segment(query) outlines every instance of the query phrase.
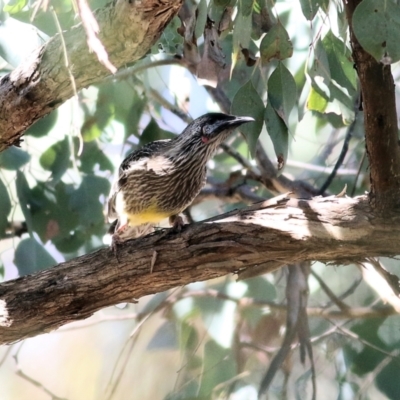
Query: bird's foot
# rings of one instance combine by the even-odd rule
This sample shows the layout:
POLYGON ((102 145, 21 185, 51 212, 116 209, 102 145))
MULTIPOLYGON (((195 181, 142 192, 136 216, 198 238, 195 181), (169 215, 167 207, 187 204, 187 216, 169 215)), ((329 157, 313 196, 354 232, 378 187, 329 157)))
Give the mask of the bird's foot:
POLYGON ((111 248, 119 264, 118 253, 118 246, 124 241, 117 232, 112 235, 111 248))
POLYGON ((181 232, 183 227, 185 224, 183 218, 179 215, 174 215, 169 217, 169 222, 172 227, 171 230, 175 233, 179 233, 181 232))

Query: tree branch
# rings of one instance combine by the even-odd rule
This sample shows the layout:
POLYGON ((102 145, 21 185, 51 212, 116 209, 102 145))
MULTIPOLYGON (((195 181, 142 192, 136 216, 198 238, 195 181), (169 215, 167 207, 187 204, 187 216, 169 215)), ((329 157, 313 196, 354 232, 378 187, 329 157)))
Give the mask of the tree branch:
POLYGON ((353 31, 352 20, 353 12, 362 0, 343 0, 350 29, 350 35, 353 57, 360 82, 362 96, 365 124, 366 147, 370 164, 371 190, 370 197, 372 206, 379 211, 384 212, 400 205, 400 148, 398 138, 397 118, 395 96, 395 87, 390 66, 377 61, 361 47, 353 31))
POLYGON ((395 256, 400 246, 400 214, 380 217, 373 214, 365 196, 354 199, 329 197, 310 200, 290 199, 285 195, 241 210, 219 216, 215 223, 206 222, 196 223, 185 227, 182 233, 176 234, 165 231, 122 244, 118 253, 118 260, 108 248, 68 261, 48 270, 0 284, 0 344, 9 343, 50 331, 69 322, 86 318, 101 308, 123 302, 128 302, 141 297, 193 282, 211 279, 230 273, 242 274, 251 269, 270 265, 270 269, 304 260, 317 260, 342 264, 375 256, 395 256))
MULTIPOLYGON (((63 34, 71 67, 69 70, 64 62, 62 39, 59 33, 31 54, 29 58, 9 74, 3 77, 0 82, 0 152, 12 144, 18 144, 23 132, 36 121, 59 106, 74 94, 69 75, 72 72, 77 90, 100 81, 110 74, 107 68, 99 62, 96 55, 88 52, 87 39, 83 25, 79 24, 63 34)), ((182 5, 182 0, 143 0, 139 2, 124 0, 116 0, 94 13, 99 24, 100 30, 99 37, 107 52, 111 63, 118 68, 142 58, 157 40, 170 20, 176 15, 182 5)))

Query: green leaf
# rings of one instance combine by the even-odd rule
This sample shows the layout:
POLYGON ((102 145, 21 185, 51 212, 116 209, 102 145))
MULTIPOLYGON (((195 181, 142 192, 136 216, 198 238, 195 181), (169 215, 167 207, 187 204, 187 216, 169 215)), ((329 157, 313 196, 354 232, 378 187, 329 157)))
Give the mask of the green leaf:
POLYGON ((306 105, 308 110, 316 111, 322 113, 324 113, 328 105, 328 100, 323 96, 313 87, 312 86, 309 95, 307 99, 307 103, 306 105))
POLYGON ((255 89, 251 81, 249 81, 240 88, 232 100, 231 113, 238 116, 252 116, 256 121, 242 125, 239 129, 246 137, 251 155, 255 155, 256 143, 263 127, 264 111, 264 104, 258 93, 255 89))
POLYGON ((324 48, 321 41, 319 39, 315 46, 314 50, 314 54, 313 61, 308 71, 308 74, 313 81, 318 77, 323 80, 326 85, 329 85, 331 78, 331 74, 330 70, 328 57, 324 48))
POLYGON ((253 6, 254 0, 239 0, 239 12, 242 13, 243 16, 249 16, 251 15, 253 10, 253 6))
POLYGON ((114 167, 111 161, 99 147, 97 141, 93 141, 91 142, 85 142, 84 144, 82 153, 80 157, 80 169, 82 172, 89 173, 93 172, 97 164, 100 170, 105 171, 107 170, 113 172, 114 167))
POLYGON ((139 146, 142 146, 148 143, 158 140, 167 139, 171 139, 177 136, 173 134, 174 133, 161 129, 153 118, 152 118, 142 133, 139 140, 139 146))
POLYGON ((17 13, 21 11, 26 5, 27 4, 27 0, 11 0, 4 6, 3 11, 8 13, 11 14, 17 13))
POLYGON ((205 344, 204 351, 204 360, 203 371, 212 371, 212 373, 205 373, 201 374, 201 382, 198 394, 199 398, 212 398, 211 393, 216 394, 215 398, 219 398, 218 393, 214 393, 214 390, 218 384, 229 381, 236 373, 236 364, 232 356, 233 354, 231 350, 225 349, 220 346, 215 342, 210 340, 205 344))
POLYGON ((76 251, 85 244, 86 238, 84 233, 80 231, 70 232, 65 238, 65 236, 60 238, 57 237, 52 240, 54 244, 58 250, 64 253, 72 253, 76 251))
POLYGON ((162 53, 175 54, 181 52, 183 45, 183 37, 178 33, 177 29, 181 26, 181 22, 178 17, 174 17, 172 20, 163 31, 161 36, 157 44, 152 47, 151 52, 154 54, 162 53))
POLYGON ((322 41, 322 44, 326 52, 328 59, 330 69, 331 77, 334 80, 341 86, 347 89, 351 95, 355 93, 356 85, 356 73, 353 64, 352 58, 349 50, 343 42, 329 31, 322 41))
MULTIPOLYGON (((84 142, 90 142, 100 137, 107 126, 115 115, 115 109, 117 106, 114 99, 115 97, 119 98, 120 93, 116 92, 115 88, 110 87, 110 85, 105 84, 100 86, 98 94, 94 113, 89 112, 85 112, 85 120, 81 128, 81 132, 84 142)), ((132 93, 128 96, 132 99, 132 93)))
POLYGON ((31 211, 29 207, 30 197, 30 189, 27 181, 25 175, 21 171, 17 171, 16 186, 16 190, 19 201, 19 203, 27 225, 28 231, 32 237, 33 232, 33 228, 31 211))
POLYGON ((260 45, 260 52, 261 58, 263 63, 268 63, 271 59, 275 58, 279 60, 283 60, 292 56, 293 52, 293 46, 288 34, 286 30, 282 24, 278 21, 263 38, 260 45))
POLYGON ((233 27, 233 34, 232 38, 233 42, 233 53, 232 58, 234 61, 238 59, 238 56, 242 48, 248 48, 251 40, 252 26, 252 17, 251 13, 249 14, 244 14, 239 10, 236 16, 233 27))
POLYGON ((184 321, 181 324, 180 334, 179 338, 180 342, 181 351, 186 351, 194 354, 199 345, 199 336, 198 332, 196 328, 192 326, 193 325, 184 321))
POLYGON ((330 101, 325 111, 326 112, 333 112, 341 116, 343 121, 345 125, 349 125, 354 119, 354 105, 351 98, 332 82, 329 87, 330 94, 330 101))
POLYGON ((70 207, 71 211, 79 215, 80 224, 90 229, 104 223, 103 207, 99 199, 100 195, 108 196, 110 188, 110 184, 108 180, 104 178, 92 175, 88 175, 84 177, 80 186, 75 192, 71 194, 70 201, 70 207))
POLYGON ((18 170, 30 160, 30 155, 25 151, 18 148, 14 146, 12 146, 0 153, 0 168, 8 170, 18 170))
POLYGON ((320 8, 326 12, 328 9, 329 4, 329 0, 300 0, 300 2, 303 14, 307 20, 312 21, 314 18, 319 9, 320 8))
MULTIPOLYGON (((360 349, 355 349, 347 345, 344 348, 346 362, 350 363, 353 374, 361 375, 373 371, 386 356, 375 349, 368 346, 364 346, 360 349)), ((350 329, 361 339, 383 350, 388 350, 383 341, 379 337, 377 332, 380 326, 386 320, 383 318, 376 318, 366 321, 359 322, 350 329)))
POLYGON ((389 0, 363 0, 357 7, 354 12, 352 20, 354 32, 362 47, 378 61, 380 61, 385 57, 391 64, 400 60, 400 48, 399 44, 400 30, 400 7, 389 0))
POLYGON ((51 112, 51 113, 35 122, 31 127, 29 127, 25 134, 28 135, 35 137, 42 137, 48 134, 50 131, 54 126, 57 120, 58 116, 58 112, 59 111, 55 110, 51 112))
POLYGON ((379 373, 376 377, 375 381, 377 386, 380 391, 386 395, 388 399, 400 399, 400 386, 398 381, 399 379, 400 368, 399 367, 398 358, 397 358, 391 360, 379 373))
POLYGON ((244 281, 247 287, 246 296, 251 296, 251 297, 260 301, 274 301, 277 296, 277 291, 275 286, 270 282, 262 276, 248 279, 244 281))
POLYGON ((379 338, 389 347, 395 348, 399 346, 400 342, 399 331, 400 316, 395 315, 387 317, 385 321, 379 326, 378 333, 379 338))
POLYGON ((195 28, 195 37, 196 39, 203 35, 207 19, 207 1, 205 0, 200 0, 199 5, 198 3, 197 11, 198 13, 195 28))
POLYGON ((20 276, 33 273, 37 271, 45 269, 57 264, 56 260, 50 255, 44 247, 33 238, 31 237, 22 240, 18 245, 15 251, 14 262, 18 270, 20 276))
POLYGON ((74 247, 81 240, 82 233, 77 230, 82 227, 87 238, 92 233, 88 232, 87 227, 81 225, 79 219, 80 216, 70 208, 70 198, 76 190, 72 184, 66 184, 60 181, 55 186, 50 188, 46 185, 39 182, 30 192, 29 204, 32 215, 33 228, 44 244, 50 238, 60 251, 64 251, 63 248, 74 247))
POLYGON ((281 62, 279 64, 271 75, 268 81, 268 101, 278 114, 285 122, 287 126, 290 113, 297 101, 297 89, 295 81, 289 70, 281 62))
POLYGON ((0 178, 0 237, 4 237, 6 228, 7 228, 8 223, 8 219, 7 218, 11 210, 11 203, 9 195, 6 187, 0 178))
POLYGON ((48 148, 41 156, 39 161, 42 167, 52 172, 52 178, 54 182, 58 182, 64 174, 67 169, 68 169, 70 161, 70 150, 68 138, 66 135, 63 140, 57 142, 48 148))
POLYGON ((213 3, 215 6, 220 7, 225 7, 229 4, 231 0, 214 0, 213 3))
POLYGON ((269 100, 265 110, 265 120, 267 131, 270 137, 273 144, 275 153, 277 157, 278 169, 281 169, 286 164, 288 151, 288 139, 289 135, 287 126, 283 120, 276 112, 272 106, 269 100))

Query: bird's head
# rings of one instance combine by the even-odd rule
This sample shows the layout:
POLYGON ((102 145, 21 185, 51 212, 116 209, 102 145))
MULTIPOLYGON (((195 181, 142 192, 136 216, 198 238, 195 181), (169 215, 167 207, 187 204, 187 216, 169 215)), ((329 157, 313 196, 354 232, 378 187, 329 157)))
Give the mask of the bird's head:
POLYGON ((208 113, 196 119, 187 126, 180 136, 185 141, 190 140, 198 146, 207 146, 215 148, 225 140, 232 132, 236 128, 245 123, 251 122, 255 121, 252 117, 236 116, 220 113, 208 113))
POLYGON ((184 163, 188 158, 199 159, 204 163, 209 159, 220 144, 232 133, 234 129, 245 123, 255 121, 252 117, 235 116, 221 113, 208 113, 196 119, 189 124, 180 135, 179 135, 171 142, 172 146, 169 152, 169 156, 173 158, 182 160, 184 163))

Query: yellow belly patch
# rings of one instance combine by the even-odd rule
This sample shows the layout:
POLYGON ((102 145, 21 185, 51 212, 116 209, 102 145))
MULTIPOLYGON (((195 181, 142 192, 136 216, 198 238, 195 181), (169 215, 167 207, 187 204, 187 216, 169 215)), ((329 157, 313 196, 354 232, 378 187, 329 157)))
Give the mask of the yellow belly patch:
POLYGON ((158 223, 164 219, 169 217, 170 215, 169 214, 157 211, 154 207, 150 209, 144 210, 144 211, 138 214, 128 214, 128 216, 129 222, 131 226, 135 226, 147 223, 158 223))

